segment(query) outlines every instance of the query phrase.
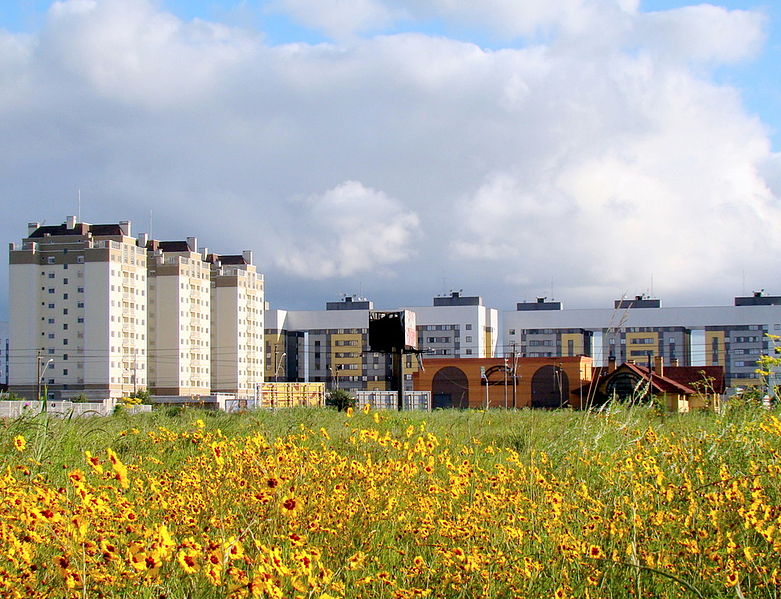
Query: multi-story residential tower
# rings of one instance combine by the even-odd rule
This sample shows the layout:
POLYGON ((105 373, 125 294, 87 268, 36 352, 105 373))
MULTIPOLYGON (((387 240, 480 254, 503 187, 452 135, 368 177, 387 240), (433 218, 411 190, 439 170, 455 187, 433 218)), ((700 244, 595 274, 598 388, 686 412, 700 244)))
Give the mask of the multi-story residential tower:
POLYGON ((20 246, 10 245, 10 390, 32 398, 38 393, 38 380, 52 397, 71 397, 82 394, 92 397, 119 397, 146 385, 146 252, 131 235, 130 221, 106 225, 77 224, 75 217, 69 217, 64 224, 53 226, 30 223, 27 236, 20 246))
POLYGON ((238 256, 215 256, 206 261, 207 250, 199 253, 196 237, 181 241, 155 241, 142 234, 136 239, 131 237, 131 222, 94 226, 69 216, 62 225, 46 226, 31 222, 22 245, 10 244, 10 309, 9 390, 32 399, 43 389, 51 398, 72 398, 83 394, 91 398, 120 397, 145 389, 161 395, 209 395, 214 365, 216 390, 248 395, 263 376, 263 277, 255 271, 250 251, 238 256), (218 326, 213 340, 212 321, 218 326), (214 355, 211 345, 219 344, 214 355))
POLYGON ((149 241, 149 380, 150 390, 157 395, 194 396, 209 395, 211 382, 211 353, 210 346, 211 296, 210 265, 203 254, 199 253, 196 238, 190 237, 185 241, 149 241))
POLYGON ((210 254, 207 259, 211 266, 211 386, 212 392, 230 393, 242 398, 253 397, 259 384, 264 381, 264 282, 262 274, 257 273, 251 251, 245 251, 240 255, 224 255, 210 254))
POLYGON ((518 303, 516 311, 503 313, 503 344, 506 353, 526 357, 544 357, 585 355, 593 357, 596 365, 606 365, 612 356, 619 363, 631 360, 643 365, 660 357, 666 366, 724 366, 727 384, 732 386, 758 384, 756 359, 761 355, 772 351, 766 333, 781 334, 781 298, 764 295, 760 292, 752 296, 735 298, 734 306, 662 308, 660 300, 639 296, 633 299, 615 300, 613 309, 586 309, 564 310, 560 302, 549 302, 542 298, 535 302, 518 303))

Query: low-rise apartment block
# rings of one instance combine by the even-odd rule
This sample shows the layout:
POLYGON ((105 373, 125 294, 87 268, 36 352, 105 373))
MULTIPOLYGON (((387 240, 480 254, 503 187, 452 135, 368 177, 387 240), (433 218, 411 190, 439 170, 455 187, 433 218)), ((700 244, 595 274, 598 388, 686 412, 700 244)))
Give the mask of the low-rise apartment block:
POLYGON ((666 366, 724 366, 728 386, 759 384, 756 362, 760 355, 773 352, 767 333, 781 334, 781 298, 757 293, 752 296, 735 298, 733 306, 663 308, 660 300, 639 296, 633 299, 616 300, 612 309, 564 309, 560 302, 550 302, 541 297, 535 302, 518 303, 516 311, 502 313, 503 341, 505 354, 526 357, 544 357, 584 355, 593 357, 596 365, 606 365, 612 356, 618 363, 633 361, 639 364, 653 363, 656 358, 661 358, 666 366))
MULTIPOLYGON (((393 370, 390 355, 371 351, 369 347, 369 312, 374 309, 373 301, 349 296, 338 302, 328 302, 325 310, 305 311, 268 310, 266 324, 266 379, 271 380, 327 382, 329 386, 352 390, 387 390, 392 388, 393 370)), ((448 296, 435 298, 432 306, 398 308, 415 312, 420 356, 409 354, 404 357, 403 369, 405 388, 412 389, 412 376, 420 367, 421 360, 461 357, 492 357, 496 355, 498 340, 498 310, 485 307, 481 297, 463 297, 459 291, 448 296)))

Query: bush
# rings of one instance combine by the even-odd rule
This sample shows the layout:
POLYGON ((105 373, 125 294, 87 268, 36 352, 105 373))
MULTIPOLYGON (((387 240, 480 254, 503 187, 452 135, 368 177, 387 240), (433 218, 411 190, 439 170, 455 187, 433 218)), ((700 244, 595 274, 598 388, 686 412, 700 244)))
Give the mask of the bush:
POLYGON ((356 403, 356 398, 346 390, 338 389, 328 391, 325 401, 326 406, 333 407, 340 411, 344 411, 348 408, 354 408, 356 403))

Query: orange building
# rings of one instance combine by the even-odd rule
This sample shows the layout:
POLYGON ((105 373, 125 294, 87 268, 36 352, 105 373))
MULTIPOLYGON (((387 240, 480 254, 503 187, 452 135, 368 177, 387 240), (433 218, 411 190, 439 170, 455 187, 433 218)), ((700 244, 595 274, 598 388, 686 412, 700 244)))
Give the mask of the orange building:
POLYGON ((592 378, 592 358, 583 356, 570 357, 505 359, 501 358, 462 358, 429 360, 424 363, 424 370, 413 374, 413 386, 415 390, 432 392, 432 408, 514 408, 530 407, 553 408, 568 406, 580 408, 580 399, 570 393, 589 383, 592 378))

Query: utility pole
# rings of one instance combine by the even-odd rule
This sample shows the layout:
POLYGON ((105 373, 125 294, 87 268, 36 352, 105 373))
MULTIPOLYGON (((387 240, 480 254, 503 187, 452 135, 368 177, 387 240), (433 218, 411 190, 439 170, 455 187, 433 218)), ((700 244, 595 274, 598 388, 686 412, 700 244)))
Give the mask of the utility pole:
POLYGON ((505 411, 508 407, 508 391, 507 387, 508 383, 508 364, 506 356, 504 359, 504 405, 505 411))
POLYGON ((514 342, 512 345, 512 352, 513 368, 512 372, 513 376, 513 384, 512 405, 514 411, 517 407, 517 361, 516 346, 514 342))
POLYGON ((36 359, 37 377, 36 381, 37 391, 37 400, 41 402, 41 380, 42 376, 41 369, 41 362, 42 358, 39 350, 37 353, 36 359))

